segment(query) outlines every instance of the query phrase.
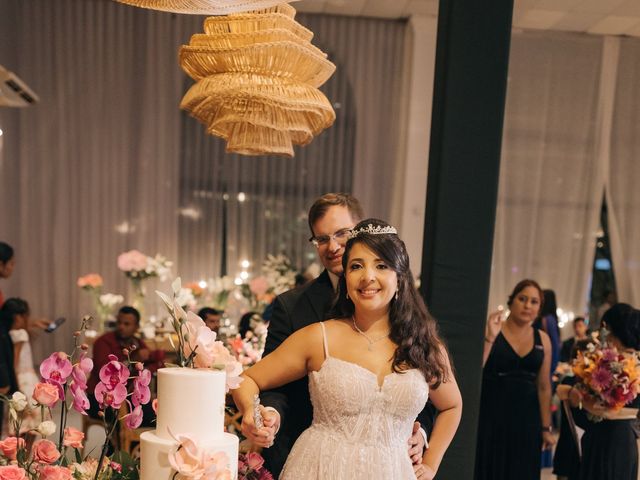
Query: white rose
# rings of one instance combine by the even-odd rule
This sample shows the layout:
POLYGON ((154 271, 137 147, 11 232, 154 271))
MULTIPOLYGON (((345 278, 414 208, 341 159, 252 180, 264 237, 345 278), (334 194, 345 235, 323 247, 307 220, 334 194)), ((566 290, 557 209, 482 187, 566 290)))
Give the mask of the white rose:
POLYGON ((42 421, 35 430, 39 433, 44 437, 46 437, 53 434, 56 430, 56 424, 52 421, 42 421))
POLYGON ((9 402, 9 406, 17 412, 23 411, 26 407, 28 402, 26 397, 23 393, 18 391, 13 394, 11 399, 9 402))

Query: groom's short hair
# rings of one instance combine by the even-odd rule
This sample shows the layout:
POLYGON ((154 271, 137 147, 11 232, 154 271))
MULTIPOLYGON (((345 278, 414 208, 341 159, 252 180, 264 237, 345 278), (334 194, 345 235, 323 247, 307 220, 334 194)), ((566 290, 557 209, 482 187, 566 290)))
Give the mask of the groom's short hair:
POLYGON ((342 206, 347 208, 353 220, 357 222, 364 218, 364 212, 360 203, 354 196, 346 193, 328 193, 323 195, 315 200, 309 211, 308 218, 309 227, 313 236, 313 225, 324 216, 330 207, 335 206, 342 206))

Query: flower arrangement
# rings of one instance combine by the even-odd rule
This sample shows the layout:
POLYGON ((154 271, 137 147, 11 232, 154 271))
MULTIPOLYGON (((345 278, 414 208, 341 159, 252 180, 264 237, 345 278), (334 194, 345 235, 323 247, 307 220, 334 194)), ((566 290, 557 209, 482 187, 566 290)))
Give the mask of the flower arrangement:
POLYGON ((253 452, 239 455, 238 474, 239 480, 273 480, 273 477, 267 469, 263 467, 264 461, 263 457, 259 453, 253 452))
MULTIPOLYGON (((261 359, 265 347, 267 332, 267 326, 260 318, 256 321, 252 320, 251 329, 246 332, 244 340, 238 333, 235 337, 226 339, 227 347, 239 362, 244 366, 251 366, 261 359)), ((259 317, 257 314, 253 317, 259 317)))
POLYGON ((142 310, 145 292, 141 281, 151 277, 159 277, 162 282, 170 276, 170 269, 172 262, 168 260, 163 256, 157 253, 155 257, 148 256, 135 249, 123 253, 118 256, 117 261, 118 268, 131 280, 134 293, 132 303, 138 310, 142 310))
POLYGON ((572 364, 573 371, 579 380, 575 387, 582 393, 594 399, 603 405, 608 410, 614 413, 619 411, 627 404, 636 398, 640 390, 640 359, 637 352, 619 351, 614 347, 593 337, 585 350, 579 352, 577 357, 572 364))
POLYGON ((105 330, 106 324, 113 316, 114 307, 124 301, 124 296, 110 293, 102 294, 103 279, 98 273, 91 273, 82 276, 77 279, 77 286, 88 292, 91 296, 94 304, 94 308, 98 318, 99 322, 97 330, 101 332, 105 330))
MULTIPOLYGON (((90 404, 86 394, 88 376, 94 366, 92 360, 86 356, 87 344, 79 344, 79 340, 86 328, 91 317, 85 317, 82 322, 81 330, 74 333, 74 349, 71 356, 64 352, 55 352, 40 364, 41 382, 36 385, 29 400, 22 392, 15 392, 11 397, 1 396, 3 401, 8 402, 9 420, 9 432, 14 435, 0 441, 0 477, 4 480, 91 480, 123 480, 137 475, 134 467, 123 468, 121 463, 107 458, 106 453, 117 423, 120 406, 126 402, 130 411, 124 415, 125 424, 130 428, 137 428, 142 420, 141 405, 147 403, 150 397, 149 384, 151 373, 140 364, 118 362, 115 356, 100 371, 100 380, 94 392, 100 405, 106 436, 99 460, 81 457, 80 451, 85 434, 65 424, 71 407, 85 416, 90 404), (34 442, 30 452, 26 449, 26 441, 20 434, 23 420, 32 410, 39 410, 42 419, 38 427, 26 433, 43 437, 34 442), (60 424, 53 423, 51 410, 60 403, 60 424), (70 461, 66 454, 69 449, 75 450, 75 461, 70 461), (58 429, 59 433, 57 444, 46 438, 53 435, 58 429), (137 373, 131 376, 129 370, 133 365, 137 373)), ((127 456, 120 453, 118 457, 126 460, 127 456)))
POLYGON ((117 261, 118 268, 126 274, 128 278, 143 280, 150 277, 158 276, 161 280, 165 280, 169 276, 172 263, 163 256, 157 253, 155 257, 148 256, 134 249, 119 255, 117 261))
POLYGON ((176 351, 178 367, 201 368, 209 368, 226 371, 226 378, 227 390, 237 388, 241 382, 242 365, 233 357, 221 341, 216 340, 216 333, 209 329, 201 318, 191 311, 185 312, 178 300, 178 296, 181 290, 181 279, 177 278, 172 284, 173 298, 170 298, 162 292, 155 291, 162 300, 170 316, 172 326, 177 338, 178 345, 173 345, 176 351))
POLYGON ((262 313, 265 309, 273 300, 278 295, 292 288, 295 284, 295 278, 296 272, 288 258, 284 255, 280 254, 276 256, 269 254, 264 261, 261 269, 263 274, 254 278, 247 283, 242 284, 240 288, 243 296, 249 301, 250 310, 262 313))
POLYGON ((263 263, 262 267, 262 271, 266 279, 269 286, 268 294, 278 295, 290 289, 294 286, 296 272, 287 256, 280 254, 276 256, 269 254, 263 263))

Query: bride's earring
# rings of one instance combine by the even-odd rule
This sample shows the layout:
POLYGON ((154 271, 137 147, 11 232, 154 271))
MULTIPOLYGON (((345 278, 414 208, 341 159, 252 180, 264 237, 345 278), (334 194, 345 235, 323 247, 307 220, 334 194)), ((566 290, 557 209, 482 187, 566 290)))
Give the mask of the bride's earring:
POLYGON ((398 300, 398 294, 399 290, 396 290, 395 296, 395 300, 398 300))
POLYGON ((347 291, 346 294, 346 299, 349 299, 349 295, 347 291))

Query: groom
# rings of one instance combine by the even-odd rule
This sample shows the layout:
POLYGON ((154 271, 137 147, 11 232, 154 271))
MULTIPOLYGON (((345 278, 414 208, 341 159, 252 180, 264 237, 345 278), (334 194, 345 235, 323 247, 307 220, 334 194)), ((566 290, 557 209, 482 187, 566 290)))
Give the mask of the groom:
MULTIPOLYGON (((309 325, 326 319, 340 277, 343 273, 342 257, 350 231, 364 216, 362 208, 358 200, 351 195, 338 193, 328 193, 318 198, 309 210, 308 221, 312 236, 310 240, 316 248, 319 258, 325 269, 319 277, 304 286, 287 291, 276 298, 269 327, 264 355, 271 353, 292 333, 309 325)), ((264 413, 265 425, 273 432, 277 433, 273 446, 263 451, 267 469, 278 479, 290 450, 300 434, 312 424, 312 409, 308 388, 308 378, 306 377, 276 389, 262 393, 261 403, 266 406, 264 413)), ((421 460, 427 434, 419 430, 421 425, 416 422, 412 436, 408 441, 409 454, 415 463, 421 460)), ((243 418, 242 431, 247 438, 254 440, 256 430, 251 417, 247 415, 243 418)), ((433 418, 427 406, 419 418, 423 428, 429 431, 433 418)))

